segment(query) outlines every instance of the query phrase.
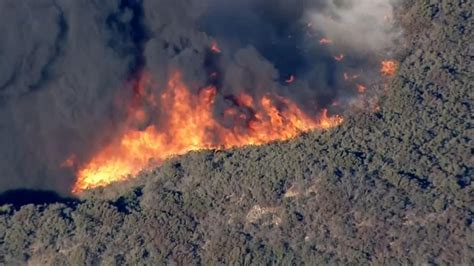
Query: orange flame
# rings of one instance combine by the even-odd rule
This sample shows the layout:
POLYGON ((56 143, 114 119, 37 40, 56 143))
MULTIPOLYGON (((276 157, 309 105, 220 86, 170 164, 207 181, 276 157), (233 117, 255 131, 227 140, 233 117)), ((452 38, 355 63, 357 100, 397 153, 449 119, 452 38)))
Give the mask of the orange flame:
MULTIPOLYGON (((293 138, 306 131, 317 129, 326 129, 337 126, 342 122, 342 118, 338 116, 328 116, 327 110, 323 111, 319 117, 310 117, 301 110, 296 104, 289 100, 281 97, 264 96, 257 100, 245 93, 237 96, 239 106, 252 110, 253 118, 236 109, 228 109, 223 114, 241 122, 229 128, 223 126, 215 119, 213 109, 216 90, 213 86, 202 89, 197 95, 191 93, 181 79, 181 73, 174 73, 168 83, 166 89, 160 96, 158 105, 167 110, 166 117, 160 127, 152 125, 141 131, 134 129, 125 130, 118 138, 100 150, 85 164, 77 171, 77 179, 73 192, 78 193, 85 189, 94 188, 130 178, 141 170, 158 164, 171 157, 193 151, 205 149, 225 149, 247 145, 259 145, 278 140, 285 140, 293 138), (236 125, 246 124, 245 127, 236 125)), ((145 86, 144 82, 139 82, 140 86, 145 86)), ((132 110, 133 115, 138 110, 132 110)))
POLYGON ((385 60, 381 62, 381 69, 380 71, 383 76, 386 76, 391 77, 395 75, 398 68, 398 62, 394 60, 385 60))

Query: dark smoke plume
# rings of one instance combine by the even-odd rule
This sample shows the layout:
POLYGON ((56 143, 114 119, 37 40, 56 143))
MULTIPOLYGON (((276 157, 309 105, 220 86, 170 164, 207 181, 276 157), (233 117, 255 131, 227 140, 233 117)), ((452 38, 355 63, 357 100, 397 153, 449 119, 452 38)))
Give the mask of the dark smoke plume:
POLYGON ((142 71, 150 72, 160 88, 164 88, 170 74, 178 68, 193 91, 211 84, 217 87, 216 117, 220 108, 234 104, 232 98, 238 91, 257 96, 272 93, 290 98, 301 105, 310 115, 329 107, 334 101, 349 98, 355 94, 353 85, 346 82, 341 78, 344 72, 356 72, 367 82, 376 77, 379 62, 393 47, 393 41, 398 34, 391 23, 384 20, 384 16, 391 16, 392 6, 389 1, 299 0, 294 1, 274 0, 183 0, 169 1, 151 0, 83 1, 31 0, 2 0, 0 4, 0 178, 0 191, 19 188, 49 189, 68 194, 75 179, 73 171, 62 164, 73 153, 77 161, 83 162, 120 129, 124 115, 123 107, 133 95, 133 82, 142 71), (328 47, 319 43, 320 38, 331 38, 334 43, 328 47), (222 52, 217 54, 209 50, 213 42, 217 43, 222 52), (333 59, 339 54, 347 55, 343 64, 333 59), (296 81, 288 85, 286 81, 293 75, 296 81), (217 77, 209 77, 213 72, 218 73, 217 77))

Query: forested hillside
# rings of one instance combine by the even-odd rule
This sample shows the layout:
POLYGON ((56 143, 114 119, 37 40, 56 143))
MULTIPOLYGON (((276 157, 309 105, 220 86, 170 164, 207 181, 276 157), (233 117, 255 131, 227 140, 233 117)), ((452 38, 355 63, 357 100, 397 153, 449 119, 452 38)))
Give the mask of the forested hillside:
POLYGON ((346 117, 342 125, 332 130, 311 132, 291 141, 224 151, 208 151, 196 152, 171 160, 153 171, 140 174, 135 180, 84 193, 80 200, 58 201, 57 203, 20 205, 8 204, 0 207, 0 261, 10 265, 29 263, 33 265, 130 264, 144 264, 155 265, 160 263, 197 264, 348 264, 474 264, 473 211, 472 107, 473 77, 472 64, 473 20, 472 16, 473 2, 464 0, 425 0, 407 4, 401 17, 407 40, 399 59, 401 63, 397 76, 387 85, 378 110, 371 112, 357 112, 346 117))

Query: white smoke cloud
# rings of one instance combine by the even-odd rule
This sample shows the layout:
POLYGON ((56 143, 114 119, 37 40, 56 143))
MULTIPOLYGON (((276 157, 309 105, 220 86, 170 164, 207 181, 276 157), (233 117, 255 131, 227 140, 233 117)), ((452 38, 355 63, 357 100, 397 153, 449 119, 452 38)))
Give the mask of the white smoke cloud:
POLYGON ((333 0, 328 2, 326 7, 322 10, 315 10, 308 12, 309 19, 315 26, 318 30, 323 32, 326 37, 334 41, 335 45, 358 52, 369 53, 390 51, 394 44, 396 39, 400 37, 400 30, 394 23, 393 15, 395 2, 390 0, 333 0))

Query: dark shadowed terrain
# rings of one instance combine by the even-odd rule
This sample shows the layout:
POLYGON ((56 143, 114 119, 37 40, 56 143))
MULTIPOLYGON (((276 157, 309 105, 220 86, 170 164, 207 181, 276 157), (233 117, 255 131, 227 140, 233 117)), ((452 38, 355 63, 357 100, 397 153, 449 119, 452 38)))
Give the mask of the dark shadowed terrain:
POLYGON ((474 264, 474 241, 473 226, 474 212, 472 122, 473 83, 473 1, 461 0, 415 1, 408 5, 401 18, 407 40, 399 71, 389 84, 378 111, 353 113, 340 127, 327 131, 310 132, 292 141, 232 150, 195 152, 169 161, 153 171, 142 173, 134 180, 87 192, 79 200, 63 199, 54 193, 18 191, 0 197, 3 204, 0 208, 0 264, 69 265, 158 264, 162 263, 195 264, 370 264, 474 264))

